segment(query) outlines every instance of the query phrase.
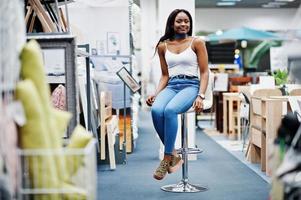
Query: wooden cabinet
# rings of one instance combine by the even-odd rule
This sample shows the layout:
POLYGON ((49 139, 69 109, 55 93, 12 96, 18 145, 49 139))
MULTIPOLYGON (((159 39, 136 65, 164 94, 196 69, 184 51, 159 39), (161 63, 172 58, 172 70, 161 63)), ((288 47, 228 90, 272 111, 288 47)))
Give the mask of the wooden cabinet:
POLYGON ((281 123, 282 116, 286 113, 283 105, 284 102, 286 106, 287 98, 278 98, 256 97, 251 97, 252 105, 251 116, 250 137, 250 143, 249 150, 248 154, 251 162, 256 163, 261 163, 261 170, 266 172, 267 175, 271 175, 270 170, 270 164, 268 161, 268 157, 271 153, 271 147, 277 135, 277 131, 281 123))

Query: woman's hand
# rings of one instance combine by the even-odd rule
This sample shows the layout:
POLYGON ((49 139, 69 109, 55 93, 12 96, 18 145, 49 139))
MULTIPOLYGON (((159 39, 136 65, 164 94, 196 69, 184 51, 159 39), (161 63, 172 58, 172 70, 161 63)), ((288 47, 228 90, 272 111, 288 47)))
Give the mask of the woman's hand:
POLYGON ((200 113, 203 109, 203 99, 202 101, 201 97, 197 96, 197 97, 193 104, 193 108, 194 108, 196 113, 200 113))
POLYGON ((155 100, 156 96, 155 95, 151 95, 147 97, 149 98, 146 99, 146 103, 148 106, 152 106, 152 105, 155 100))

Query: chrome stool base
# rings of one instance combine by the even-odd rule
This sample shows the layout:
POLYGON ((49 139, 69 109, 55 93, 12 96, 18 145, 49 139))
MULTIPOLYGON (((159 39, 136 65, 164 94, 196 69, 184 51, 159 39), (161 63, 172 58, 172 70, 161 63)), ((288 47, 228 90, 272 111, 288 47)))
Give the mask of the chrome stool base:
POLYGON ((164 186, 161 187, 162 190, 167 192, 182 193, 194 193, 207 191, 208 189, 207 187, 203 187, 198 185, 194 185, 189 183, 184 184, 184 183, 182 180, 180 183, 176 184, 172 184, 164 186))
POLYGON ((183 155, 184 153, 189 154, 198 154, 203 152, 203 150, 199 148, 178 148, 180 149, 176 149, 176 151, 178 154, 182 154, 183 155))
POLYGON ((178 153, 182 155, 183 162, 182 167, 182 179, 178 184, 174 184, 166 185, 161 187, 162 190, 167 192, 182 193, 190 193, 203 192, 208 190, 208 188, 197 185, 191 184, 188 181, 188 155, 191 154, 196 154, 201 153, 204 151, 202 149, 198 148, 188 148, 188 143, 187 125, 186 127, 187 121, 187 117, 185 112, 181 116, 182 125, 181 128, 181 144, 182 142, 181 148, 177 150, 178 153))

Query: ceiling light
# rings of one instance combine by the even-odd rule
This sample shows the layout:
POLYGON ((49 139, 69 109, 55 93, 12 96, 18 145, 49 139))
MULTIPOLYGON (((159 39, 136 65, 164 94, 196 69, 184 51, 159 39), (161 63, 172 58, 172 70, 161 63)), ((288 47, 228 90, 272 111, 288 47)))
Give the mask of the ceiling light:
POLYGON ((248 43, 247 42, 246 40, 242 40, 241 42, 241 46, 242 48, 246 48, 248 43))
POLYGON ((279 5, 280 6, 285 5, 288 3, 284 2, 269 2, 268 5, 279 5))
POLYGON ((264 8, 278 8, 281 6, 277 5, 269 4, 265 4, 261 6, 264 8))
POLYGON ((277 2, 294 2, 296 0, 274 0, 277 2))
POLYGON ((215 5, 220 6, 233 6, 237 3, 233 2, 219 2, 215 5))
POLYGON ((223 31, 222 30, 218 30, 218 32, 217 30, 215 34, 218 35, 222 35, 223 33, 223 31))

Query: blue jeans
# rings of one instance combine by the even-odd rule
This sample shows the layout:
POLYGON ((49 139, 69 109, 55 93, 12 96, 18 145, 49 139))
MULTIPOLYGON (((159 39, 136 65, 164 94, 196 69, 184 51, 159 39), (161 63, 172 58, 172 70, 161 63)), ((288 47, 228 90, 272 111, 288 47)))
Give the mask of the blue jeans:
POLYGON ((161 140, 165 147, 165 155, 171 155, 173 151, 175 143, 178 126, 178 122, 177 115, 186 112, 191 107, 197 96, 199 89, 199 79, 185 79, 171 78, 168 83, 165 89, 162 90, 157 96, 152 106, 151 112, 154 126, 161 140))

